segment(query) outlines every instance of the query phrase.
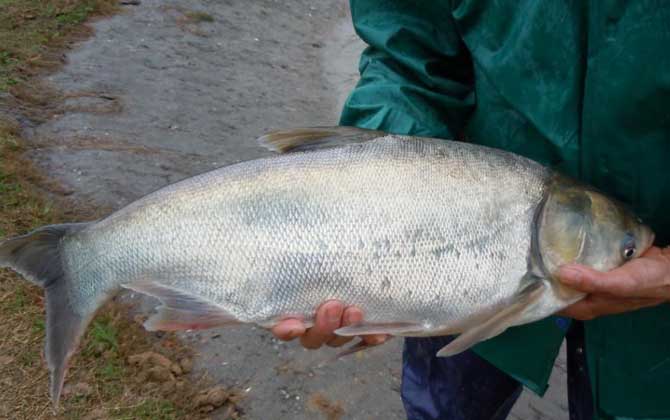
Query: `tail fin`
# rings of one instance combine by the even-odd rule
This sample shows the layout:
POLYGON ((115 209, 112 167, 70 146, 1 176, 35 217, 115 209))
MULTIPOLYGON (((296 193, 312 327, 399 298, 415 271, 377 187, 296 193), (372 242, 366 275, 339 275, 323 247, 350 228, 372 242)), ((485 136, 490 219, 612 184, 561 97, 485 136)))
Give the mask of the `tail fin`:
POLYGON ((46 301, 47 332, 45 353, 51 375, 50 393, 54 404, 58 404, 68 363, 91 316, 84 316, 75 312, 69 302, 68 289, 72 287, 63 269, 60 247, 61 241, 65 236, 84 229, 88 224, 68 224, 45 226, 26 235, 0 242, 0 267, 10 267, 32 282, 45 289, 46 301))

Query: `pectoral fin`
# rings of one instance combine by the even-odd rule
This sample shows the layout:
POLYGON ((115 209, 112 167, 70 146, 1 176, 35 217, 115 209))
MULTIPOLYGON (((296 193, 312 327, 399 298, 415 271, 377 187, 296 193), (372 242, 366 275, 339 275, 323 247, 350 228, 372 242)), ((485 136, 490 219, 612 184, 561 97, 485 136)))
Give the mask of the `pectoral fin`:
POLYGON ((201 297, 167 286, 154 282, 139 282, 123 285, 122 287, 157 298, 163 303, 157 309, 157 313, 153 315, 143 324, 148 331, 171 331, 205 329, 240 323, 235 317, 219 306, 201 297))
POLYGON ((539 301, 548 287, 544 281, 539 280, 532 283, 520 292, 516 297, 512 303, 482 323, 465 331, 437 353, 437 357, 448 357, 462 352, 480 342, 498 335, 504 331, 509 327, 515 325, 517 320, 522 316, 524 312, 530 309, 539 301))

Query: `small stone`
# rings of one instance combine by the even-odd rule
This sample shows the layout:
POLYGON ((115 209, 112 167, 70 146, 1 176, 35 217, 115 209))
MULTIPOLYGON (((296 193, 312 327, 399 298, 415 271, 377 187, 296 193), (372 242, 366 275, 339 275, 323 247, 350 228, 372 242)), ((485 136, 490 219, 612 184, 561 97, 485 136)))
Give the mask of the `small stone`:
POLYGON ((128 364, 144 367, 147 365, 156 366, 160 366, 169 369, 172 363, 168 358, 158 353, 148 351, 140 354, 132 355, 128 357, 128 364))
POLYGON ((243 399, 243 395, 240 393, 234 390, 229 394, 228 400, 234 404, 236 404, 242 400, 243 399))
POLYGON ((183 371, 180 365, 176 363, 173 363, 170 368, 173 373, 178 376, 182 375, 183 373, 183 371))
POLYGON ((191 372, 193 367, 193 362, 191 358, 182 358, 179 363, 183 373, 185 374, 191 372))
POLYGON ((3 366, 8 365, 14 361, 14 358, 9 356, 0 356, 0 366, 3 366))
POLYGON ((146 364, 148 360, 148 357, 146 353, 140 353, 142 354, 138 354, 129 356, 127 360, 129 364, 137 366, 142 366, 146 364))
POLYGON ((216 407, 220 407, 228 399, 229 393, 226 389, 220 386, 218 386, 211 389, 207 392, 207 397, 208 403, 216 407))
POLYGON ((211 405, 205 405, 199 407, 199 411, 202 413, 207 413, 213 411, 215 407, 211 405))
POLYGON ((193 401, 194 406, 198 408, 204 406, 208 404, 207 395, 202 393, 201 393, 197 395, 196 395, 193 401))
POLYGON ((161 366, 154 366, 148 370, 148 380, 155 382, 163 382, 170 381, 174 380, 174 377, 168 368, 161 366))
POLYGON ((151 360, 154 365, 163 367, 168 368, 172 365, 172 361, 171 361, 166 357, 160 354, 156 353, 152 353, 151 356, 151 360))
POLYGON ((73 394, 77 396, 81 396, 85 397, 91 395, 93 392, 92 386, 84 382, 79 382, 74 386, 72 390, 73 394))
POLYGON ((202 391, 194 398, 194 405, 197 407, 204 407, 208 406, 219 407, 223 405, 227 401, 230 394, 223 386, 217 386, 210 389, 202 391))

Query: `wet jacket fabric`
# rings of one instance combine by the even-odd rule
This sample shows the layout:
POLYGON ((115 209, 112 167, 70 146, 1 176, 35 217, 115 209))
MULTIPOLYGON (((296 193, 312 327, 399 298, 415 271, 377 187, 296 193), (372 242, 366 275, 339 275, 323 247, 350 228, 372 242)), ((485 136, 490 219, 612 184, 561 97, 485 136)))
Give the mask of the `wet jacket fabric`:
MULTIPOLYGON (((351 0, 352 17, 357 34, 369 45, 360 59, 360 81, 346 102, 340 123, 392 132, 462 140, 508 150, 528 157, 595 186, 630 205, 655 231, 659 246, 670 243, 670 2, 633 0, 555 0, 539 1, 435 0, 420 2, 404 0, 351 0)), ((670 418, 670 401, 664 391, 670 380, 670 307, 666 304, 621 315, 603 317, 585 323, 587 358, 597 415, 599 419, 630 418, 670 418)), ((480 356, 542 395, 566 329, 565 322, 553 317, 513 329, 474 348, 480 356)))

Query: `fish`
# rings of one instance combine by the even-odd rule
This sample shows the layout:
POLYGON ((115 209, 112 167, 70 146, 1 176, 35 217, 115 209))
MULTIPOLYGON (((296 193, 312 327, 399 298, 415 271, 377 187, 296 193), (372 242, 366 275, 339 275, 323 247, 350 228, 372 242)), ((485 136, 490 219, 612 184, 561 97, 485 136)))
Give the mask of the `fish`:
POLYGON ((654 241, 654 232, 622 204, 600 192, 517 154, 465 142, 398 135, 349 127, 315 127, 275 131, 258 140, 276 155, 234 164, 166 186, 97 221, 46 226, 0 243, 0 267, 9 267, 46 291, 46 358, 51 377, 50 395, 58 404, 69 361, 94 313, 108 300, 125 288, 158 299, 161 303, 143 326, 150 331, 196 330, 250 322, 268 329, 287 318, 301 318, 309 328, 318 305, 332 298, 363 309, 365 321, 338 329, 335 334, 346 336, 381 333, 402 336, 458 335, 437 356, 451 356, 514 326, 540 320, 583 298, 584 294, 559 283, 556 270, 566 263, 580 263, 605 272, 641 255, 654 241))

